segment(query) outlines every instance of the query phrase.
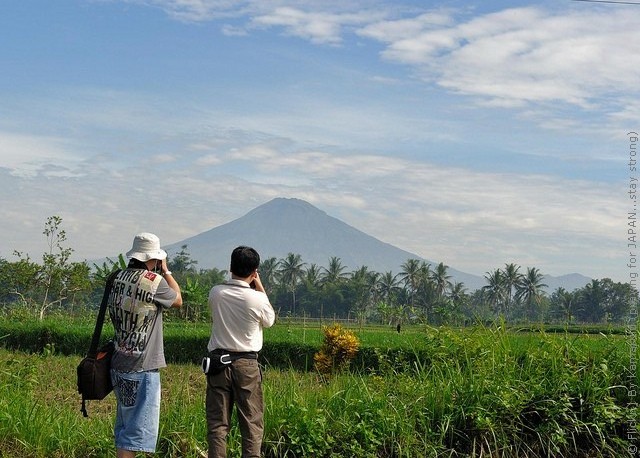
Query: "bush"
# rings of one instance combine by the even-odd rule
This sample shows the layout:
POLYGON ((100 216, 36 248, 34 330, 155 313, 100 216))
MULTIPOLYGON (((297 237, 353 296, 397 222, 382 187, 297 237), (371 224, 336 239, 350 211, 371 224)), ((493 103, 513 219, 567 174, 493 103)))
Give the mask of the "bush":
POLYGON ((337 372, 341 372, 348 368, 351 362, 357 353, 360 345, 359 340, 351 331, 343 329, 339 324, 334 324, 323 328, 324 340, 320 349, 314 356, 314 368, 321 374, 326 376, 337 372))

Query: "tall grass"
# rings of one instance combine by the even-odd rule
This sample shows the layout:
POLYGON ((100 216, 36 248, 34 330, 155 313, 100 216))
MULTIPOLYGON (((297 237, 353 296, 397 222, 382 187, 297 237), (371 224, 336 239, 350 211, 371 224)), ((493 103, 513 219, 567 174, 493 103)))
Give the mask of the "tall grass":
POLYGON ((442 333, 432 336, 433 357, 429 364, 416 364, 415 370, 358 376, 350 375, 339 376, 324 384, 310 374, 303 378, 295 377, 281 386, 271 386, 277 393, 267 399, 278 399, 276 404, 269 406, 272 417, 280 419, 276 431, 267 435, 278 439, 266 445, 273 456, 545 456, 628 456, 624 442, 625 420, 631 412, 625 410, 626 388, 620 385, 623 368, 614 355, 618 342, 611 341, 604 351, 595 353, 590 350, 589 343, 581 340, 538 336, 524 349, 522 341, 498 331, 473 335, 442 333))
MULTIPOLYGON (((266 410, 264 451, 266 457, 632 457, 626 435, 634 412, 629 408, 628 382, 629 353, 621 337, 568 335, 512 334, 499 327, 462 332, 444 329, 414 330, 404 343, 429 357, 398 362, 381 345, 377 369, 338 374, 328 378, 315 373, 265 366, 264 381, 266 410)), ((39 353, 11 352, 0 348, 0 456, 33 458, 54 457, 114 457, 112 431, 115 403, 112 395, 102 401, 89 401, 89 419, 79 413, 80 401, 75 389, 75 369, 80 357, 57 355, 51 347, 39 353)), ((172 364, 162 371, 163 397, 158 455, 165 457, 202 457, 206 448, 206 429, 204 413, 205 378, 195 364, 172 364)), ((240 456, 239 430, 234 426, 229 442, 230 456, 240 456)), ((397 334, 389 334, 389 339, 401 339, 397 334)))

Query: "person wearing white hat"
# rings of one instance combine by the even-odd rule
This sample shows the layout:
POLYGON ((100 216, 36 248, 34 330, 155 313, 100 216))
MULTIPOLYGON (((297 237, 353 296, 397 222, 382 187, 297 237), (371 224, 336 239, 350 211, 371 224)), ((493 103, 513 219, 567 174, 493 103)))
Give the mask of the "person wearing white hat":
POLYGON ((116 349, 112 360, 111 373, 117 404, 114 432, 117 458, 134 458, 137 452, 155 453, 159 429, 160 397, 161 390, 159 369, 166 367, 163 344, 163 311, 172 307, 181 307, 182 299, 180 287, 167 267, 167 253, 160 248, 159 238, 151 233, 145 232, 135 235, 131 249, 125 254, 130 260, 126 269, 118 272, 114 280, 108 303, 109 314, 114 327, 116 349))

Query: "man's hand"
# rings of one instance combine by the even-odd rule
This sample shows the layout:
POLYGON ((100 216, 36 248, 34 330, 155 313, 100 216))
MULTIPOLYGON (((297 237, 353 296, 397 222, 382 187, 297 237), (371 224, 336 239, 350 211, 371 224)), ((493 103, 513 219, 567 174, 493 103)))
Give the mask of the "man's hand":
POLYGON ((265 293, 265 290, 260 279, 258 271, 256 270, 253 274, 253 279, 250 283, 251 286, 257 291, 259 291, 265 293))

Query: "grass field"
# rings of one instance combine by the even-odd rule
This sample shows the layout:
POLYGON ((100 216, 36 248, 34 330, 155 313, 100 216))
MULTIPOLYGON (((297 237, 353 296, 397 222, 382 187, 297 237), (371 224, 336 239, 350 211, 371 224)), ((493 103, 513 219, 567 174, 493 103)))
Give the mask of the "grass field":
MULTIPOLYGON (((498 328, 443 329, 409 328, 399 334, 387 328, 353 328, 363 347, 381 350, 377 370, 348 372, 325 378, 312 371, 302 372, 284 367, 265 366, 264 379, 266 406, 265 457, 618 457, 633 456, 637 432, 631 387, 639 379, 631 371, 628 339, 625 335, 517 333, 498 328), (392 348, 426 352, 428 360, 406 361, 403 370, 384 351, 392 348)), ((113 457, 112 428, 115 405, 114 397, 88 403, 89 418, 82 417, 74 372, 80 355, 63 356, 50 346, 31 353, 0 348, 0 457, 113 457)), ((163 392, 159 457, 205 457, 204 377, 196 364, 172 364, 162 371, 163 392)), ((319 326, 281 323, 265 333, 265 341, 319 346, 323 337, 319 326)), ((168 324, 168 334, 197 334, 195 341, 206 344, 207 328, 175 323, 168 324)), ((235 427, 230 438, 231 456, 240 456, 238 431, 235 427)))

